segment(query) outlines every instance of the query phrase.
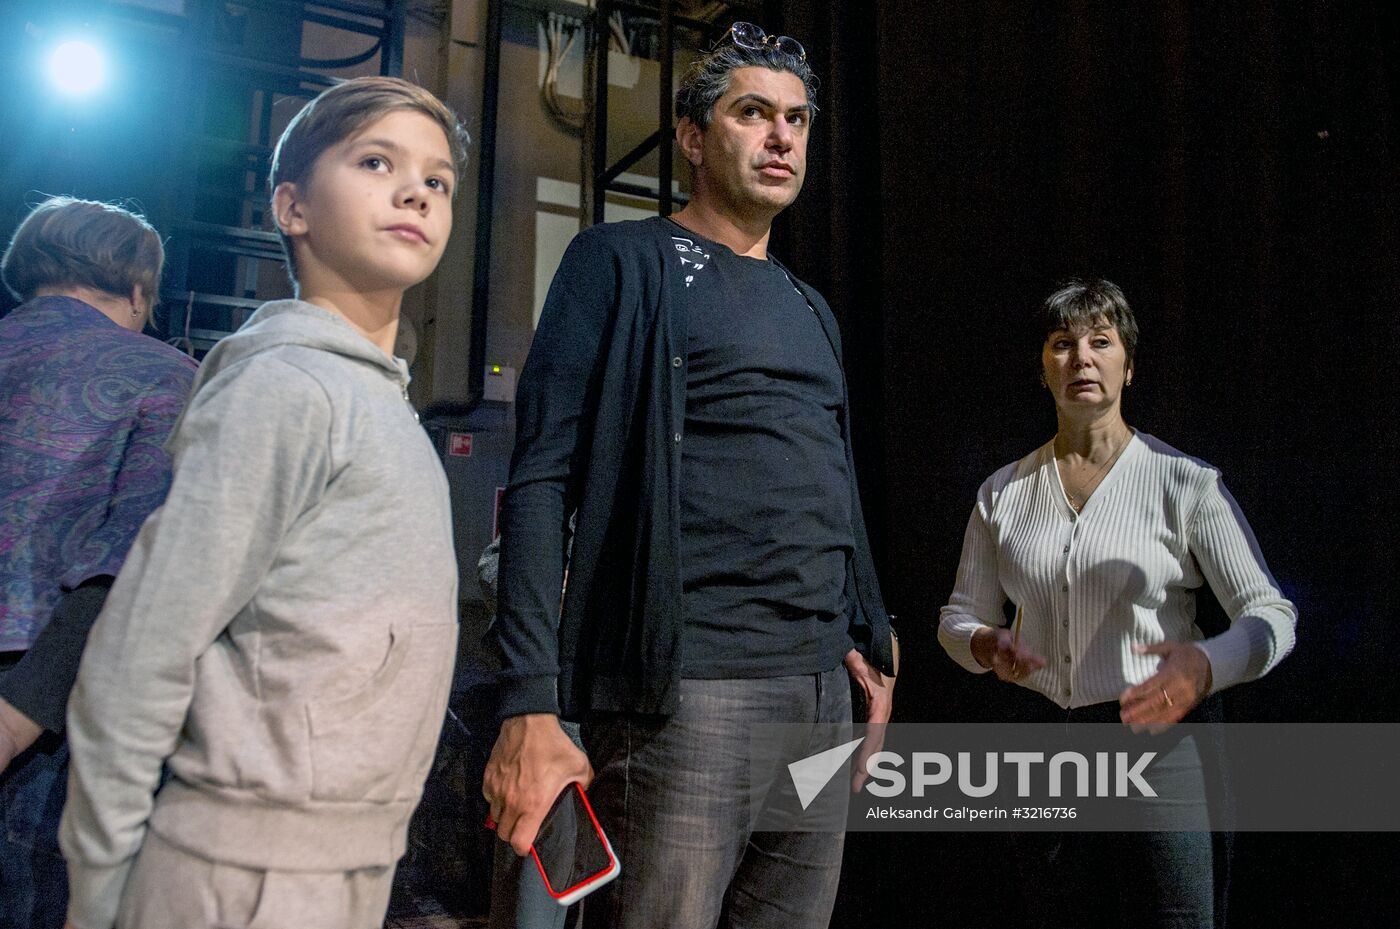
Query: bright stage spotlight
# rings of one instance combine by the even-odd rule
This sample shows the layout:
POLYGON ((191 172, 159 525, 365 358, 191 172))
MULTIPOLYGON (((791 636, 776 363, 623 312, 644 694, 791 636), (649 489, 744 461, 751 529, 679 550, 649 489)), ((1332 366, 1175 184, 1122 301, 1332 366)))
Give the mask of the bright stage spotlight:
POLYGON ((56 86, 64 93, 75 96, 91 93, 106 80, 106 58, 99 49, 90 43, 82 40, 71 40, 62 43, 54 50, 49 62, 49 76, 56 86))

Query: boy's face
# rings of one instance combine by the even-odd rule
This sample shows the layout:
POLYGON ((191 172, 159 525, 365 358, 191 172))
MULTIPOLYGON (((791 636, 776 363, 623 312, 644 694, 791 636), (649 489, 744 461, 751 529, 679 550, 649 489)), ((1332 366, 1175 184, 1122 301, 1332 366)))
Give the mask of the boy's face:
POLYGON ((345 286, 362 293, 406 289, 426 279, 440 260, 452 227, 452 193, 456 177, 446 136, 438 124, 425 115, 411 110, 396 110, 385 114, 355 135, 326 150, 315 163, 308 181, 302 185, 281 184, 276 204, 278 224, 292 238, 302 290, 345 286))

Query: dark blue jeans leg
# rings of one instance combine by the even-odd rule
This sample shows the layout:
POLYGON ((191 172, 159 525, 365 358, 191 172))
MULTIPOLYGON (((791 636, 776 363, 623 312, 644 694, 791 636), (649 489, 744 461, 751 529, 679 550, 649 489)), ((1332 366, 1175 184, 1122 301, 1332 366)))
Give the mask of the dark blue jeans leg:
MULTIPOLYGON (((835 901, 844 847, 844 833, 778 832, 753 832, 728 893, 724 925, 730 929, 778 929, 782 927, 827 927, 835 901)), ((817 677, 818 723, 833 723, 848 727, 852 715, 850 682, 843 666, 817 677)), ((792 809, 793 784, 784 770, 778 770, 767 787, 770 804, 781 795, 786 801, 783 806, 792 809)), ((819 739, 793 752, 791 761, 830 748, 828 725, 819 729, 819 739)), ((826 790, 841 792, 843 808, 849 797, 848 784, 831 784, 826 790)))
POLYGON ((63 926, 68 902, 67 871, 58 846, 58 830, 66 791, 68 767, 67 744, 47 733, 35 746, 18 757, 0 778, 0 891, 0 929, 51 929, 63 926))
MULTIPOLYGON (((754 725, 850 723, 850 688, 842 666, 823 673, 757 680, 683 680, 679 710, 669 718, 599 713, 584 728, 583 739, 597 773, 589 794, 623 864, 620 878, 587 900, 583 920, 595 929, 715 929, 724 915, 726 927, 796 927, 820 929, 828 924, 839 879, 842 833, 751 833, 751 741, 754 725)), ((755 793, 783 783, 778 771, 762 776, 755 793)))
POLYGON ((493 851, 492 884, 489 929, 563 929, 568 912, 567 908, 559 905, 549 894, 531 856, 518 857, 507 843, 496 840, 493 851))
POLYGON ((1171 804, 1157 800, 1125 805, 1123 816, 1143 831, 1061 833, 1039 832, 1013 833, 1011 837, 1027 911, 1027 924, 1034 929, 1109 929, 1126 925, 1146 929, 1212 929, 1214 922, 1213 852, 1200 754, 1194 737, 1170 733, 1143 744, 1161 752, 1152 770, 1152 783, 1171 804), (1156 824, 1169 831, 1144 831, 1156 824))

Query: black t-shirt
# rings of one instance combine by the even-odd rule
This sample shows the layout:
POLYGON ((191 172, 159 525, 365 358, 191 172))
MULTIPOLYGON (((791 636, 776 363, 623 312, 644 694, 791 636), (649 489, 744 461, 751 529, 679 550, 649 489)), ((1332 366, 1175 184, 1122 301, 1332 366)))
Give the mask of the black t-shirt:
POLYGON ((853 545, 851 501, 841 422, 843 382, 839 360, 814 311, 777 263, 745 257, 677 228, 672 240, 687 263, 682 297, 687 318, 686 417, 681 459, 681 544, 684 599, 683 675, 687 677, 771 677, 828 670, 839 663, 851 644, 845 618, 844 586, 853 545))

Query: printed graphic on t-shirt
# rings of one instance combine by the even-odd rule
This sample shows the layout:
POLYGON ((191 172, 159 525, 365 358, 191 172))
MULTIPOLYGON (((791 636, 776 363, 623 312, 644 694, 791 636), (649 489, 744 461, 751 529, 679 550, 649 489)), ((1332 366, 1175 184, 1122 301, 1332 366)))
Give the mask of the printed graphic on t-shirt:
POLYGON ((690 287, 695 278, 695 273, 704 268, 708 262, 710 257, 693 239, 672 235, 672 241, 679 255, 682 266, 686 273, 684 279, 686 287, 690 287))

